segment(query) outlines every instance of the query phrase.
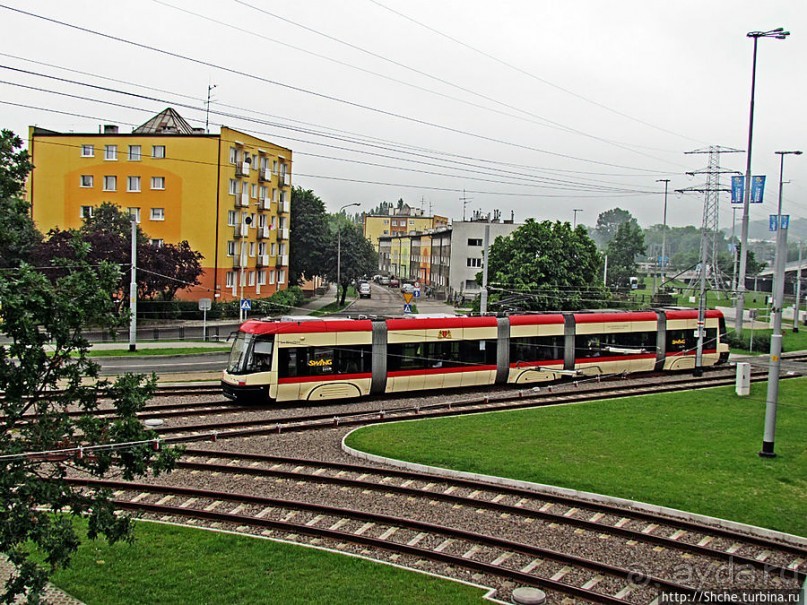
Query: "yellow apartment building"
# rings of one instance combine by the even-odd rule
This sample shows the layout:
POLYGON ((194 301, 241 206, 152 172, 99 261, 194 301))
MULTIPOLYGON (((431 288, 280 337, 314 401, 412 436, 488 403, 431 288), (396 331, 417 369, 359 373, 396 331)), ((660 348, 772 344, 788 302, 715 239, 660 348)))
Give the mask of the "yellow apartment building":
POLYGON ((363 219, 363 229, 364 235, 373 245, 377 253, 381 253, 379 244, 381 236, 393 236, 410 234, 427 231, 448 225, 448 218, 440 216, 424 216, 415 209, 404 204, 403 208, 391 210, 395 214, 383 215, 365 215, 363 219))
POLYGON ((218 134, 207 134, 203 129, 193 128, 170 107, 129 133, 120 133, 117 126, 105 125, 99 133, 60 133, 37 127, 29 127, 29 151, 34 166, 27 188, 33 219, 40 231, 75 228, 103 202, 111 202, 128 211, 155 246, 185 240, 204 257, 201 285, 177 294, 186 301, 210 298, 225 301, 241 298, 265 298, 288 286, 290 203, 291 150, 224 126, 218 134))

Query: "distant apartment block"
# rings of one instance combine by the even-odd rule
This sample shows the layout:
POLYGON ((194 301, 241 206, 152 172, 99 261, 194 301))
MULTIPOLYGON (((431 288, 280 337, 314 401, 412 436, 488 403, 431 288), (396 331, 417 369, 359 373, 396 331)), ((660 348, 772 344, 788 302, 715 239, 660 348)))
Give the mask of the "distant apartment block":
POLYGON ((364 215, 363 222, 363 232, 365 236, 373 245, 376 252, 380 252, 379 243, 381 237, 385 236, 418 233, 437 228, 447 226, 449 222, 447 217, 437 216, 424 216, 422 211, 410 207, 405 204, 400 208, 391 208, 389 214, 374 215, 370 214, 364 215))
POLYGON ((228 127, 221 127, 220 134, 207 134, 203 129, 193 128, 170 107, 129 133, 121 133, 117 126, 105 125, 99 133, 60 133, 37 127, 29 127, 29 148, 34 166, 27 186, 34 221, 40 230, 78 228, 101 202, 110 202, 129 212, 155 245, 185 241, 204 256, 202 285, 177 294, 184 299, 215 298, 221 301, 268 296, 288 286, 292 151, 228 127))

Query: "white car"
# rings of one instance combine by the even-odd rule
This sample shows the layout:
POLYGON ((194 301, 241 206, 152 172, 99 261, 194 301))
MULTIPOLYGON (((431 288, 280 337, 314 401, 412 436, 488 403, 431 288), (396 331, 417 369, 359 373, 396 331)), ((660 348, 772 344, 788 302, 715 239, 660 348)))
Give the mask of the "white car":
POLYGON ((404 293, 414 293, 415 289, 413 285, 408 283, 404 283, 401 287, 401 291, 404 293))
POLYGON ((371 288, 369 283, 364 282, 359 285, 359 298, 371 298, 371 288))

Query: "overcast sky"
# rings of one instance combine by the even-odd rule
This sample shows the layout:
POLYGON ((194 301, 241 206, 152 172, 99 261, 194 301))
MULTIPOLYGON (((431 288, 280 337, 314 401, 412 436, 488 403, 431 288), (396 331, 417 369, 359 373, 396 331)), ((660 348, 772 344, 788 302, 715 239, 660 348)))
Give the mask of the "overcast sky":
MULTIPOLYGON (((124 133, 170 105, 195 126, 204 126, 208 85, 214 85, 209 117, 211 133, 224 123, 294 150, 293 183, 316 192, 331 210, 356 201, 365 210, 403 198, 408 204, 458 220, 475 212, 500 210, 504 218, 574 221, 593 226, 599 213, 618 206, 631 212, 643 226, 662 223, 663 185, 656 180, 669 178, 668 225, 702 224, 702 194, 674 195, 673 190, 703 184, 705 177, 688 178, 684 173, 706 168, 708 156, 684 153, 717 145, 745 151, 747 144, 753 43, 745 33, 782 27, 793 33, 787 40, 761 39, 758 47, 753 173, 768 175, 764 205, 752 207, 750 220, 759 220, 776 211, 779 175, 778 150, 807 149, 807 3, 803 0, 688 0, 660 2, 648 0, 504 0, 494 3, 471 0, 303 0, 296 2, 249 0, 38 1, 0 0, 3 35, 0 39, 0 126, 26 136, 29 124, 60 131, 97 132, 101 123, 119 124, 124 133), (89 87, 52 78, 73 80, 95 86, 89 87)), ((785 158, 784 213, 807 218, 807 154, 785 158)), ((721 154, 722 168, 745 172, 745 153, 721 154)), ((733 218, 727 193, 722 195, 720 227, 730 227, 733 218)))

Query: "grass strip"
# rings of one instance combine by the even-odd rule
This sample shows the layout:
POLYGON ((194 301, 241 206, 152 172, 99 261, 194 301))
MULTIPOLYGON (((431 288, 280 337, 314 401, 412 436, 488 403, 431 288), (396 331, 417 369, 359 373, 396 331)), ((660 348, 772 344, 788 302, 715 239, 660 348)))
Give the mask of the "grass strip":
POLYGON ((127 349, 90 349, 89 357, 130 357, 153 356, 165 356, 194 355, 202 353, 218 353, 230 351, 231 346, 222 346, 218 347, 192 347, 148 348, 139 348, 135 351, 131 352, 127 349))
POLYGON ((350 603, 354 605, 374 605, 381 603, 398 605, 465 605, 483 601, 481 589, 347 556, 256 538, 153 523, 139 523, 136 529, 137 540, 132 544, 119 543, 111 547, 104 540, 84 541, 69 568, 58 572, 52 578, 53 583, 88 605, 208 605, 253 605, 257 603, 316 604, 350 603))
POLYGON ((737 398, 732 387, 638 397, 549 408, 382 425, 360 429, 349 436, 347 445, 368 452, 429 465, 559 486, 652 503, 807 536, 807 379, 791 379, 780 383, 776 436, 776 459, 763 459, 758 456, 762 441, 767 383, 753 384, 750 397, 737 398))

